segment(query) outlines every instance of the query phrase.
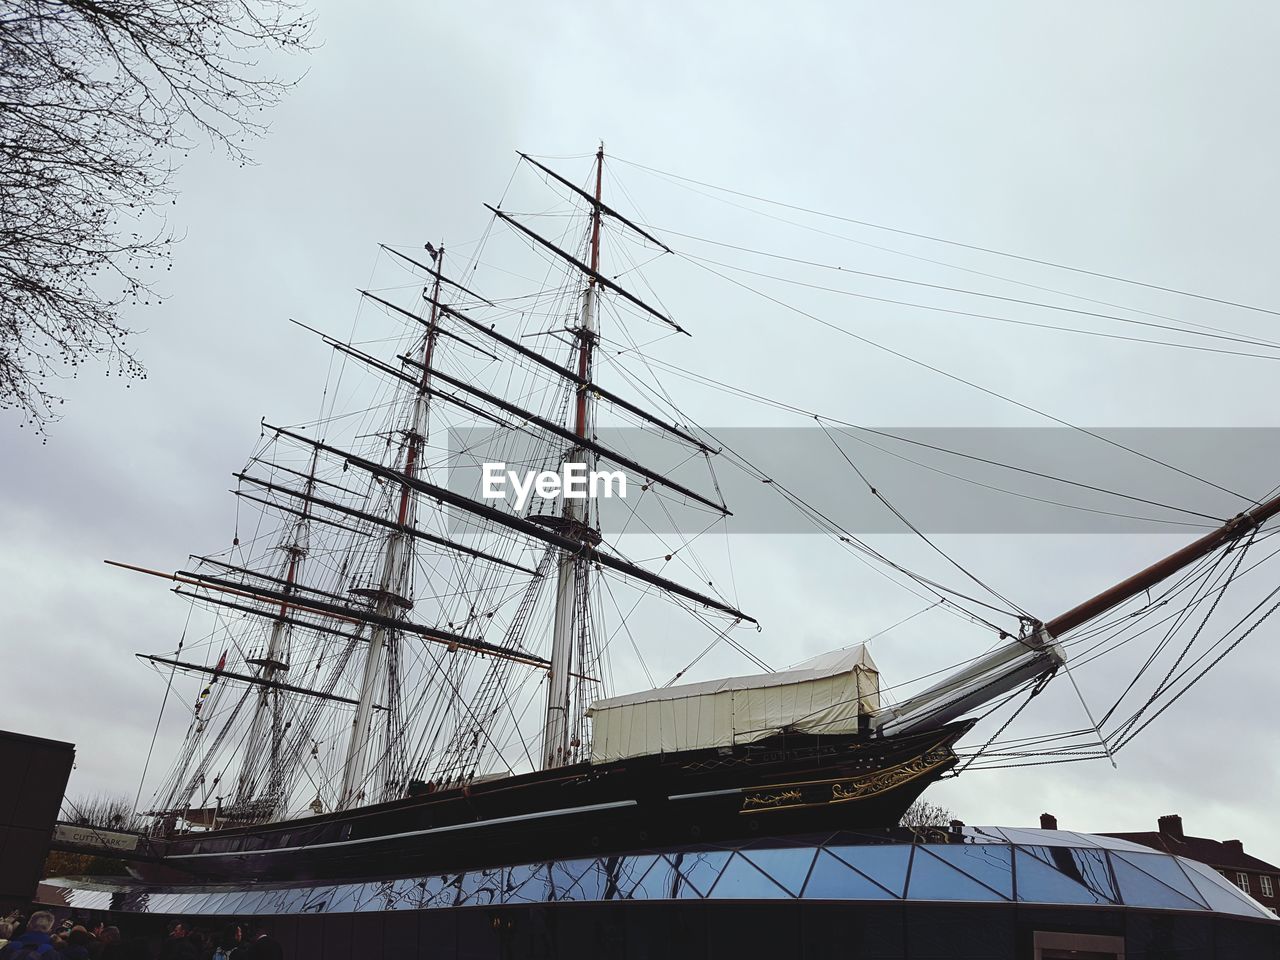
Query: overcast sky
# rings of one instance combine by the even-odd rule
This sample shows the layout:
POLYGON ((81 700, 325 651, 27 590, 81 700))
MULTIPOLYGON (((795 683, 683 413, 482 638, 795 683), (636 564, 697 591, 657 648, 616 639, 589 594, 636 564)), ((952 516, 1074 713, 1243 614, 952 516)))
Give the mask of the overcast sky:
MULTIPOLYGON (((131 387, 90 374, 68 385, 66 415, 45 446, 7 418, 0 479, 0 624, 9 676, 0 726, 77 743, 71 793, 135 793, 164 685, 131 654, 174 648, 186 610, 161 584, 103 567, 108 556, 168 570, 231 541, 235 502, 224 491, 256 442, 260 416, 285 424, 314 416, 329 360, 324 347, 286 322, 291 316, 341 335, 357 316, 356 290, 387 270, 376 244, 478 239, 513 173, 516 150, 571 159, 549 161, 581 183, 597 142, 605 141, 616 205, 659 227, 859 269, 1023 297, 1029 289, 955 270, 959 266, 1255 336, 1274 337, 1277 317, 1043 268, 840 222, 810 220, 835 238, 744 211, 622 162, 629 161, 807 208, 1280 310, 1274 259, 1280 211, 1274 93, 1280 84, 1280 11, 1273 4, 771 3, 554 5, 318 4, 318 46, 296 91, 276 110, 254 167, 242 169, 205 150, 185 162, 170 222, 182 234, 163 304, 129 315, 151 377, 131 387)), ((1274 707, 1277 630, 1271 622, 1149 729, 1113 769, 1101 762, 965 775, 928 793, 970 823, 1028 825, 1048 809, 1066 829, 1153 830, 1157 815, 1180 811, 1191 834, 1241 838, 1252 853, 1280 860, 1274 707)), ((1273 363, 1075 336, 807 292, 805 310, 1073 422, 1095 426, 1277 426, 1273 363)), ((691 337, 654 348, 667 360, 838 417, 875 426, 1041 426, 1045 421, 731 288, 674 259, 648 273, 691 337)), ((913 612, 920 604, 813 537, 770 536, 734 543, 738 588, 766 627, 751 649, 778 666, 861 639, 913 612)), ((961 536, 944 544, 1024 607, 1047 619, 1186 541, 1186 536, 961 536)), ((933 614, 875 641, 874 654, 888 678, 916 676, 982 651, 985 639, 933 614)), ((803 421, 677 380, 682 408, 712 426, 801 426, 803 421)), ((1073 696, 1049 705, 1055 721, 1081 723, 1073 696)), ((849 285, 873 296, 905 296, 901 287, 849 285)), ((673 239, 676 248, 723 259, 723 251, 673 239)), ((659 667, 678 667, 685 651, 656 651, 659 667)), ((905 537, 879 537, 876 545, 913 552, 905 537)), ((1271 476, 1243 492, 1259 497, 1280 480, 1271 476)), ((989 311, 1044 322, 1044 313, 989 311)), ((1213 477, 1212 461, 1187 466, 1213 477)), ((821 284, 830 276, 788 273, 821 284)))

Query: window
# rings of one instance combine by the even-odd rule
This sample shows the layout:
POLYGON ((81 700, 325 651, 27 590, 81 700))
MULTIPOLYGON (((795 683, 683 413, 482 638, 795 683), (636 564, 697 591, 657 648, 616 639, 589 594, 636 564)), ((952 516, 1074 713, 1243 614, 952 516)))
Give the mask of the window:
POLYGON ((1262 875, 1260 878, 1260 884, 1262 895, 1269 898, 1274 896, 1273 890, 1272 879, 1269 875, 1262 875))
POLYGON ((1244 893, 1250 893, 1250 887, 1248 874, 1239 871, 1236 875, 1236 884, 1244 893))

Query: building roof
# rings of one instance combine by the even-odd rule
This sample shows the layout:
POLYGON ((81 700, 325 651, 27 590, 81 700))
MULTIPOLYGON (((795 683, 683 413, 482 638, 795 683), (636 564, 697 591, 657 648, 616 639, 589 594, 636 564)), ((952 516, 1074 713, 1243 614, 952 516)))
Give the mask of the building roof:
POLYGON ((663 702, 701 697, 725 692, 769 689, 824 680, 859 670, 879 673, 865 644, 855 644, 850 647, 821 654, 784 671, 716 679, 644 690, 595 701, 590 706, 591 713, 596 714, 615 708, 653 702, 663 702))
POLYGON ((1175 855, 1192 859, 1217 868, 1280 874, 1280 867, 1276 866, 1244 852, 1238 841, 1220 841, 1209 838, 1186 836, 1181 838, 1157 831, 1108 833, 1102 835, 1126 840, 1175 855))
POLYGON ((1224 914, 1280 924, 1274 915, 1209 866, 1120 839, 1072 832, 956 825, 953 829, 846 831, 805 838, 760 839, 727 845, 703 844, 603 856, 374 881, 241 884, 152 884, 131 880, 80 877, 48 881, 73 908, 215 916, 377 912, 385 910, 631 900, 800 900, 879 903, 904 902, 1061 905, 1224 914))

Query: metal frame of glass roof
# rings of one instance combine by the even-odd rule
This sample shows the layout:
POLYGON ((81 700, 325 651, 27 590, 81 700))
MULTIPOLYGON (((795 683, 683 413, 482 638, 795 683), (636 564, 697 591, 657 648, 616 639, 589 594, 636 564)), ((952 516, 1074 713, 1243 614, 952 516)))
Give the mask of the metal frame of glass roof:
POLYGON ((351 913, 564 902, 671 900, 801 900, 852 902, 1014 903, 1195 911, 1278 921, 1272 913, 1208 866, 1114 838, 1064 831, 964 826, 955 830, 930 829, 916 834, 842 832, 820 838, 766 839, 728 846, 709 845, 463 871, 446 874, 323 884, 176 885, 80 878, 51 880, 74 909, 209 916, 351 913))

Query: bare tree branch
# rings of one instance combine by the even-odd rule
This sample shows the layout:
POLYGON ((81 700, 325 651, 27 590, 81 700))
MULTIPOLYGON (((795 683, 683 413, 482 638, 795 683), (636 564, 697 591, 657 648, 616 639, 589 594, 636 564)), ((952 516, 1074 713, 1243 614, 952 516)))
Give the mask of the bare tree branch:
POLYGON ((157 302, 155 271, 168 268, 173 238, 157 213, 171 197, 176 156, 205 139, 242 165, 251 162, 245 144, 267 130, 258 117, 297 82, 272 75, 263 62, 279 54, 310 49, 311 17, 289 0, 6 0, 0 9, 0 332, 0 409, 17 409, 41 434, 57 417, 59 378, 74 377, 88 360, 105 361, 108 371, 132 380, 146 375, 127 342, 131 332, 120 321, 121 307, 157 302))
POLYGON ((917 799, 907 809, 900 820, 899 825, 905 827, 948 827, 955 818, 955 814, 949 810, 937 804, 921 799, 917 799))
POLYGON ((108 830, 140 832, 145 827, 146 819, 137 814, 129 798, 100 793, 92 796, 82 797, 74 801, 66 798, 61 816, 69 823, 108 830))

